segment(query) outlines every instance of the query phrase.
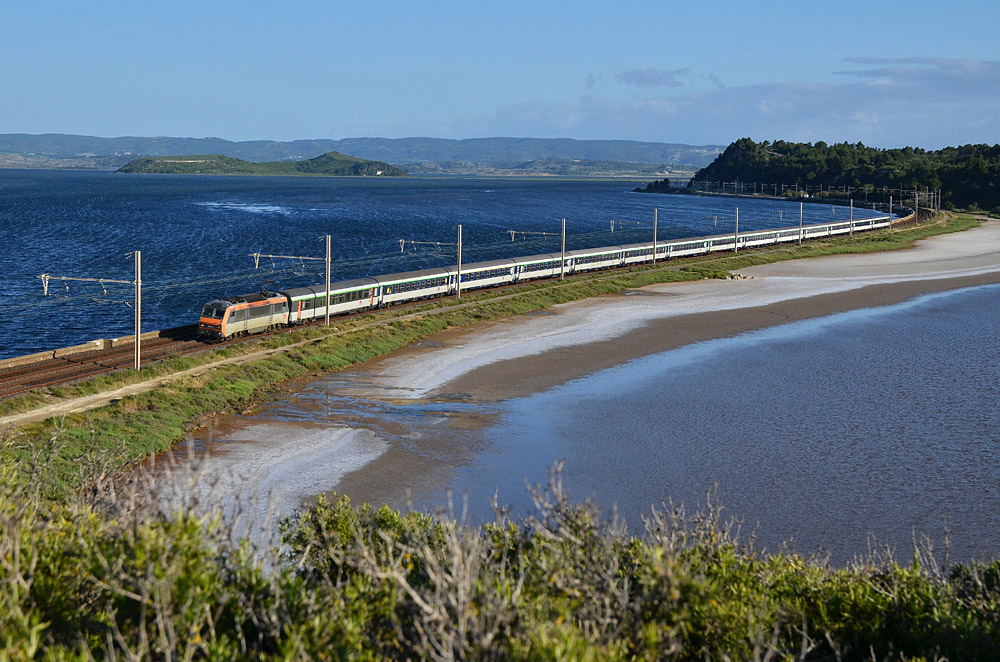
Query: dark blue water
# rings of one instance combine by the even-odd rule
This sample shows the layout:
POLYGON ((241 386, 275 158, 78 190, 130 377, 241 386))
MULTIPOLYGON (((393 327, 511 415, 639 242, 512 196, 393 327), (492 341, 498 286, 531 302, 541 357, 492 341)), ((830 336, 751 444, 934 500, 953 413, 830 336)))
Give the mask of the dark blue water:
MULTIPOLYGON (((442 178, 370 179, 158 176, 84 172, 0 170, 0 240, 3 246, 2 295, 0 302, 0 358, 132 332, 131 287, 52 283, 52 296, 44 299, 39 274, 133 280, 132 250, 143 251, 144 330, 161 329, 193 322, 204 301, 267 287, 274 289, 321 282, 322 262, 266 261, 255 271, 251 252, 323 257, 323 234, 333 235, 334 280, 454 263, 454 247, 399 250, 399 240, 455 242, 456 226, 462 223, 465 262, 559 250, 559 236, 510 239, 509 230, 558 233, 561 218, 566 217, 568 249, 649 240, 654 206, 659 208, 659 237, 672 238, 732 231, 734 208, 739 205, 742 230, 798 224, 797 203, 633 194, 634 183, 442 178), (611 234, 611 221, 625 224, 611 234)), ((847 219, 848 210, 821 205, 805 205, 805 223, 847 219)))
POLYGON ((496 489, 501 503, 529 510, 523 480, 545 483, 547 468, 556 460, 565 459, 565 482, 578 500, 590 495, 608 509, 615 505, 633 526, 655 505, 671 498, 695 508, 713 488, 729 515, 745 519, 744 531, 756 529, 758 544, 772 550, 788 540, 803 552, 828 553, 837 564, 865 554, 871 539, 891 545, 904 560, 912 557, 914 537, 929 536, 943 557, 946 535, 952 539, 952 561, 1000 556, 1000 395, 1000 285, 929 295, 901 305, 851 312, 694 345, 638 360, 505 405, 502 422, 489 432, 486 447, 426 499, 433 504, 448 486, 456 494, 467 493, 469 504, 483 516, 496 489))

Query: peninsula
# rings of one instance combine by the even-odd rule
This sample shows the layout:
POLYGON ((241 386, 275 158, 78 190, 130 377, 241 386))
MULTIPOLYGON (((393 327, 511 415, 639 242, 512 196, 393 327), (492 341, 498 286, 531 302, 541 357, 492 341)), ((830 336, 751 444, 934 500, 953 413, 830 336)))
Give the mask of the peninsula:
POLYGON ((255 162, 214 154, 152 157, 137 159, 118 169, 119 173, 221 175, 319 176, 407 176, 407 171, 384 162, 363 159, 332 151, 317 157, 305 160, 295 160, 255 162))

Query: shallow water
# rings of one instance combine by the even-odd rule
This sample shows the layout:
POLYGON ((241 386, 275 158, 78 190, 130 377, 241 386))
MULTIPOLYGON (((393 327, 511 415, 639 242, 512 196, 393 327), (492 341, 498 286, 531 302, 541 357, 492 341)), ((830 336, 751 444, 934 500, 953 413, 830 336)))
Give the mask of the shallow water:
POLYGON ((904 557, 911 555, 914 537, 929 536, 941 552, 948 534, 953 559, 987 558, 1000 552, 1000 384, 1000 285, 925 296, 901 305, 852 312, 697 344, 632 362, 505 405, 498 424, 487 431, 483 449, 434 494, 422 494, 417 503, 438 504, 445 488, 466 495, 478 516, 489 517, 486 505, 497 489, 501 500, 524 512, 530 507, 523 481, 545 482, 547 469, 555 460, 565 460, 564 480, 576 498, 593 497, 607 509, 614 507, 635 527, 653 505, 671 499, 698 506, 711 489, 730 515, 745 519, 744 531, 755 529, 758 543, 772 550, 787 541, 803 552, 826 553, 841 564, 866 551, 871 540, 888 544, 904 557))
MULTIPOLYGON (((294 486, 299 473, 338 492, 398 507, 438 508, 450 491, 458 508, 465 502, 474 521, 492 518, 491 498, 523 515, 532 507, 524 483, 544 483, 549 466, 564 459, 564 480, 574 499, 593 498, 607 510, 615 507, 635 530, 652 507, 670 499, 696 509, 711 490, 730 516, 741 518, 760 546, 772 550, 787 542, 803 553, 827 554, 839 565, 867 552, 872 542, 889 544, 901 558, 910 556, 914 539, 928 536, 942 555, 947 534, 952 561, 991 557, 1000 553, 1000 377, 999 356, 1000 286, 993 285, 924 296, 904 304, 845 313, 701 343, 640 359, 528 397, 487 405, 452 401, 407 401, 365 373, 342 373, 308 384, 251 417, 231 417, 195 437, 207 456, 226 454, 228 444, 255 439, 280 425, 305 444, 325 425, 339 441, 310 456, 325 463, 303 471, 286 462, 258 480, 294 486), (355 430, 370 431, 375 437, 350 438, 355 430)), ((218 467, 240 469, 254 450, 240 442, 239 453, 218 467)))

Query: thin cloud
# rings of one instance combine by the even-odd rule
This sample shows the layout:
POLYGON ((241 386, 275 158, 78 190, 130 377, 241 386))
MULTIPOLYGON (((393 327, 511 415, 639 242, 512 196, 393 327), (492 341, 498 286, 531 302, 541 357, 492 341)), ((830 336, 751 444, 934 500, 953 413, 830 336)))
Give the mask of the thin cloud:
POLYGON ((722 83, 721 79, 714 73, 710 73, 707 78, 716 88, 721 89, 726 89, 726 85, 722 83))
POLYGON ((864 68, 837 82, 804 83, 783 81, 727 87, 707 76, 714 87, 698 90, 688 87, 682 94, 667 94, 665 90, 652 90, 643 98, 616 98, 609 94, 591 93, 573 100, 534 100, 504 106, 491 113, 455 121, 451 133, 466 135, 529 135, 543 137, 602 138, 610 137, 701 144, 725 144, 741 136, 799 141, 862 142, 879 146, 915 145, 930 148, 969 143, 995 142, 1000 133, 1000 115, 995 110, 1000 102, 999 62, 921 58, 896 59, 854 58, 849 62, 864 68))
POLYGON ((645 69, 631 69, 618 74, 617 79, 621 83, 638 87, 682 87, 684 83, 677 79, 688 74, 690 70, 686 68, 673 70, 659 70, 651 68, 645 69))
POLYGON ((853 57, 846 61, 866 67, 858 70, 836 71, 837 74, 870 81, 879 84, 917 89, 924 94, 937 94, 963 98, 1000 98, 1000 61, 972 60, 922 57, 896 58, 853 57))
POLYGON ((597 82, 602 78, 599 74, 591 73, 586 77, 585 82, 586 88, 588 91, 592 90, 597 82))

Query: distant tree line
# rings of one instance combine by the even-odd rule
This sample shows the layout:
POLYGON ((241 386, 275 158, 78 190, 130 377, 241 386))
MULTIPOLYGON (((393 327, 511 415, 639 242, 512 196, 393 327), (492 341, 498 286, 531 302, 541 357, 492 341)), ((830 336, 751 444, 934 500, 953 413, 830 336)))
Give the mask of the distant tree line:
MULTIPOLYGON (((708 166, 698 171, 686 187, 695 188, 702 182, 723 181, 759 182, 768 187, 784 184, 790 190, 821 187, 873 191, 883 189, 941 189, 943 208, 984 209, 1000 213, 1000 145, 975 144, 930 151, 918 148, 884 149, 869 147, 861 143, 800 143, 781 141, 756 142, 747 137, 732 143, 708 166)), ((645 190, 652 192, 668 190, 671 186, 668 180, 650 183, 645 190)))

